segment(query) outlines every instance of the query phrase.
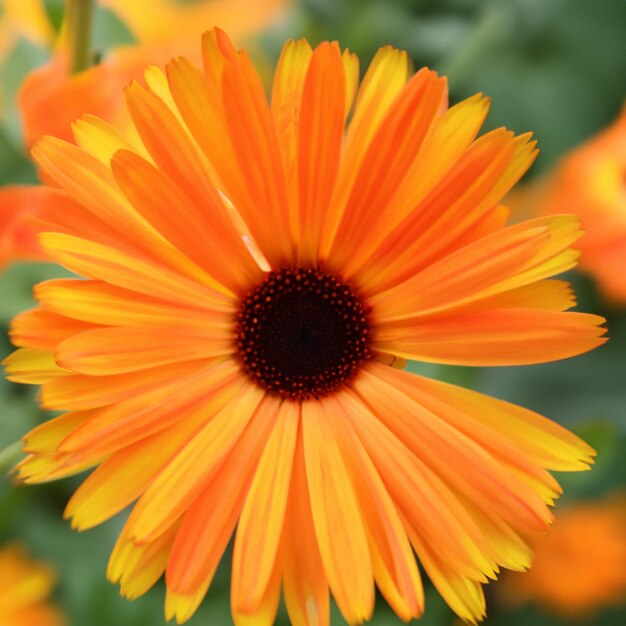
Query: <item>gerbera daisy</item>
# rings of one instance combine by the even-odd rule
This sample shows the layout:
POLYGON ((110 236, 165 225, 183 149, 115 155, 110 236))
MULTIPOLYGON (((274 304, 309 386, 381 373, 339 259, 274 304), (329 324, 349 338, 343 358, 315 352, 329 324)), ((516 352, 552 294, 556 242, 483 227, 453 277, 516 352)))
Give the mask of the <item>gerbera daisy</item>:
POLYGON ((66 507, 75 529, 89 529, 136 502, 111 557, 108 574, 130 598, 143 594, 166 571, 166 616, 184 623, 200 604, 233 533, 232 612, 236 624, 272 624, 282 586, 292 624, 329 624, 329 590, 349 624, 367 621, 373 610, 375 584, 402 620, 421 615, 424 599, 415 554, 451 607, 466 620, 477 621, 486 612, 481 585, 503 568, 526 569, 531 555, 525 538, 546 532, 559 486, 546 470, 587 470, 594 451, 568 431, 532 412, 471 391, 406 373, 395 367, 406 359, 467 365, 533 364, 573 356, 603 343, 602 317, 563 312, 575 303, 566 283, 547 278, 574 266, 576 255, 569 247, 580 234, 577 217, 547 217, 506 228, 501 198, 531 164, 536 152, 531 138, 499 129, 476 138, 489 104, 481 94, 448 109, 446 80, 426 68, 411 76, 407 55, 388 46, 377 53, 359 86, 357 58, 334 43, 288 42, 278 63, 270 104, 246 53, 235 50, 224 32, 213 30, 203 37, 204 72, 182 57, 146 74, 147 87, 133 82, 125 93, 139 141, 96 119, 84 119, 75 126, 77 146, 47 137, 33 151, 38 164, 59 188, 50 190, 41 242, 51 257, 88 280, 55 280, 36 287, 40 307, 16 317, 11 336, 20 349, 5 361, 9 379, 42 385, 41 406, 67 412, 27 434, 19 475, 25 482, 43 482, 97 466, 66 507))
POLYGON ((579 502, 561 510, 557 522, 547 537, 542 537, 533 542, 534 556, 532 569, 526 574, 517 573, 507 576, 503 582, 500 596, 508 604, 535 602, 565 618, 588 617, 602 609, 626 604, 626 498, 622 494, 599 502, 579 502))
POLYGON ((31 561, 22 545, 12 544, 0 547, 0 625, 5 626, 62 626, 66 623, 60 612, 47 601, 56 581, 55 572, 47 565, 31 561))

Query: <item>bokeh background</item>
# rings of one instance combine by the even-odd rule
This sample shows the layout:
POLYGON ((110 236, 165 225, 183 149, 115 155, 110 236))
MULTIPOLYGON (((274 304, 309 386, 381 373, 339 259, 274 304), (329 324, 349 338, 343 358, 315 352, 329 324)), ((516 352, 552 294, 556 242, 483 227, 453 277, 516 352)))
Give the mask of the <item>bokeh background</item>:
MULTIPOLYGON (((626 94, 626 2, 617 0, 302 0, 289 4, 279 18, 257 35, 255 47, 270 68, 286 38, 307 37, 312 43, 331 38, 357 52, 364 68, 378 47, 389 43, 409 51, 416 67, 427 65, 448 76, 452 103, 480 91, 494 98, 486 127, 506 126, 517 132, 534 131, 542 152, 524 182, 548 172, 564 154, 617 118, 626 94)), ((579 296, 579 309, 607 316, 610 343, 588 355, 552 364, 528 367, 471 369, 409 364, 411 370, 452 381, 534 409, 571 428, 598 449, 598 462, 591 473, 559 476, 566 492, 556 510, 580 500, 595 501, 626 489, 626 308, 605 302, 590 278, 574 273, 570 278, 579 296)), ((74 533, 63 519, 63 508, 81 477, 36 487, 16 487, 5 477, 0 478, 0 545, 16 538, 28 544, 35 555, 54 564, 60 573, 55 599, 73 626, 156 626, 163 623, 163 589, 160 585, 134 603, 120 599, 117 588, 105 581, 106 560, 123 522, 119 518, 86 533, 74 533)), ((0 64, 0 185, 37 182, 36 172, 23 147, 22 126, 16 99, 17 90, 28 72, 49 59, 50 50, 16 33, 0 64)), ((488 626, 625 626, 626 598, 624 604, 585 615, 561 617, 533 604, 511 605, 496 583, 488 587, 488 626)), ((0 270, 0 358, 12 351, 6 333, 11 316, 32 306, 31 288, 37 281, 65 274, 58 267, 41 263, 17 263, 0 270)), ((37 408, 34 390, 0 380, 0 451, 47 417, 37 408)), ((228 558, 224 561, 205 602, 189 625, 230 625, 228 558)), ((115 45, 134 43, 131 29, 112 11, 98 7, 94 17, 94 48, 103 53, 115 45)), ((456 623, 453 615, 429 585, 423 626, 450 626, 456 623)), ((53 28, 60 29, 64 6, 60 0, 45 0, 44 5, 53 28)), ((380 600, 372 624, 378 626, 401 623, 380 600)), ((336 610, 331 624, 344 624, 336 610)), ((150 6, 149 0, 132 0, 133 4, 150 6)), ((277 623, 288 624, 283 611, 277 623)), ((4 474, 10 459, 2 459, 4 474)))

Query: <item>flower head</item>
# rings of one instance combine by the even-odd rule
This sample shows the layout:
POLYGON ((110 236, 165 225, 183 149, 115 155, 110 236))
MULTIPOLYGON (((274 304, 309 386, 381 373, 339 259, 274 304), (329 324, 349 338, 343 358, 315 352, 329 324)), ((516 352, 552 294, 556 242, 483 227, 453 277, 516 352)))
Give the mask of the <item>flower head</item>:
POLYGON ((57 610, 47 602, 55 582, 55 575, 51 568, 45 565, 31 561, 22 547, 18 545, 9 545, 0 548, 0 623, 4 626, 63 626, 65 621, 57 610))
POLYGON ((128 136, 92 117, 75 124, 77 146, 47 137, 33 151, 38 164, 55 183, 42 217, 48 226, 40 241, 51 257, 88 280, 55 280, 36 287, 39 308, 16 317, 11 333, 20 349, 4 362, 10 379, 42 385, 42 406, 67 412, 27 434, 19 476, 27 482, 46 481, 96 467, 71 500, 66 513, 78 530, 97 525, 137 501, 111 557, 108 574, 129 598, 141 595, 166 571, 166 615, 185 622, 201 602, 233 533, 232 610, 236 624, 272 624, 281 588, 293 624, 329 624, 329 590, 349 623, 360 623, 372 615, 375 584, 399 616, 407 620, 423 612, 423 594, 415 553, 452 609, 471 622, 485 615, 482 585, 502 568, 525 569, 531 560, 526 538, 546 532, 559 486, 546 470, 581 470, 589 467, 594 452, 573 434, 529 410, 390 367, 407 359, 467 365, 533 364, 573 356, 603 343, 602 318, 564 311, 575 303, 566 283, 548 278, 573 266, 577 255, 569 249, 580 234, 576 217, 546 217, 507 228, 501 198, 528 168, 536 153, 532 139, 499 129, 476 138, 489 104, 481 94, 448 108, 446 81, 426 68, 411 76, 407 54, 387 47, 378 52, 360 84, 357 58, 334 43, 288 42, 278 63, 270 103, 246 53, 235 50, 225 33, 214 29, 203 38, 204 71, 182 58, 171 61, 165 74, 150 68, 144 86, 134 82, 125 92, 136 134, 128 136))
POLYGON ((533 601, 567 618, 587 616, 598 610, 623 604, 626 597, 626 500, 623 496, 600 502, 584 502, 575 504, 561 510, 557 521, 547 537, 541 537, 533 542, 534 555, 532 568, 528 573, 508 575, 502 585, 503 597, 514 603, 533 601))
POLYGON ((608 298, 620 303, 626 303, 626 273, 622 270, 626 265, 626 105, 619 118, 606 129, 564 157, 542 191, 538 208, 544 214, 553 214, 565 212, 575 213, 580 217, 585 234, 577 245, 581 252, 580 267, 596 280, 600 288, 608 298))

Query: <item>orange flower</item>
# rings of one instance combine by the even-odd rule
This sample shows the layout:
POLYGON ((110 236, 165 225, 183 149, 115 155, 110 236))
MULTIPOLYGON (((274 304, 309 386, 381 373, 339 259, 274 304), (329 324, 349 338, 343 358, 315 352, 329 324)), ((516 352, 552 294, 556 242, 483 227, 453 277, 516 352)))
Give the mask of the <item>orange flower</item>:
POLYGON ((47 189, 41 187, 21 186, 7 186, 0 189, 0 268, 11 261, 20 260, 44 259, 45 255, 36 241, 35 229, 32 220, 38 214, 42 200, 48 197, 47 189))
POLYGON ((23 548, 17 545, 11 545, 0 548, 0 625, 5 626, 63 626, 65 622, 60 613, 46 601, 55 583, 55 576, 52 570, 46 565, 31 561, 23 548))
POLYGON ((582 252, 580 267, 592 276, 609 299, 626 304, 626 197, 626 106, 620 116, 610 127, 572 152, 563 159, 549 183, 545 196, 539 206, 542 213, 547 214, 570 212, 580 216, 585 235, 577 245, 582 252))
POLYGON ((533 544, 535 554, 531 570, 527 573, 507 576, 502 588, 506 602, 516 603, 534 601, 567 618, 586 615, 610 606, 624 604, 626 597, 626 499, 622 498, 596 503, 578 503, 560 511, 558 520, 548 536, 537 540, 533 544))
POLYGON ((119 126, 130 126, 120 93, 132 79, 141 77, 145 67, 150 63, 150 56, 139 47, 124 54, 117 54, 97 65, 75 74, 70 73, 67 55, 59 52, 49 63, 30 72, 22 82, 19 93, 19 107, 22 118, 25 145, 30 149, 43 135, 51 135, 69 141, 73 139, 71 125, 82 114, 95 115, 119 126))
POLYGON ((66 513, 78 530, 96 526, 137 500, 112 555, 108 574, 129 598, 140 596, 166 571, 166 615, 184 623, 202 601, 233 532, 232 610, 236 625, 272 624, 281 587, 293 625, 329 624, 329 589, 348 623, 360 623, 372 614, 375 583, 402 620, 422 614, 423 594, 414 551, 450 606, 467 621, 480 620, 485 610, 482 585, 502 567, 526 569, 531 555, 524 538, 545 532, 553 517, 548 507, 561 490, 547 470, 585 470, 594 451, 568 431, 530 411, 460 388, 406 373, 386 364, 406 359, 479 366, 535 363, 573 356, 604 343, 601 317, 564 311, 574 304, 567 283, 548 278, 573 266, 577 255, 569 249, 580 233, 575 216, 546 217, 507 228, 500 200, 535 159, 534 141, 500 129, 476 139, 489 104, 480 94, 448 109, 446 80, 425 69, 410 77, 408 55, 388 47, 378 52, 359 86, 357 57, 327 42, 312 50, 305 40, 287 43, 278 65, 270 104, 247 54, 236 51, 223 31, 213 30, 203 38, 204 72, 182 57, 146 74, 147 88, 134 82, 125 93, 138 138, 128 137, 96 118, 75 124, 77 146, 47 137, 33 151, 38 164, 61 189, 51 190, 42 217, 49 226, 40 241, 51 257, 88 280, 55 280, 36 287, 40 307, 16 317, 10 334, 20 349, 4 361, 10 380, 42 385, 42 406, 67 412, 27 434, 19 477, 34 484, 97 467, 69 502, 66 513))

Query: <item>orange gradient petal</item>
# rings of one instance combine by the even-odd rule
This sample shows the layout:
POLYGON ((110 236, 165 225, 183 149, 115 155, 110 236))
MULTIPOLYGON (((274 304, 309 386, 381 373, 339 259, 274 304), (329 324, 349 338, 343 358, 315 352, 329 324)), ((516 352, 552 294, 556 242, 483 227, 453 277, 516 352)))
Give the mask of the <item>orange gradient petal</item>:
POLYGON ((315 264, 323 224, 338 173, 345 118, 346 79, 339 46, 327 43, 317 47, 311 57, 303 84, 298 123, 298 149, 297 160, 298 203, 299 209, 297 239, 297 263, 307 266, 315 264))
POLYGON ((316 535, 312 516, 310 495, 307 483, 304 455, 302 428, 299 433, 294 455, 293 470, 285 519, 283 561, 283 589, 286 607, 293 626, 330 626, 329 590, 327 578, 317 542, 309 540, 316 535))
POLYGON ((293 459, 300 418, 300 407, 295 403, 283 403, 279 408, 272 432, 268 439, 240 515, 233 551, 233 581, 231 591, 234 611, 244 613, 253 612, 260 603, 276 565, 281 538, 292 470, 293 459))
POLYGON ((302 422, 307 481, 311 503, 311 510, 321 557, 331 590, 340 609, 347 621, 357 623, 368 619, 373 611, 374 597, 373 571, 364 523, 357 499, 338 446, 334 439, 329 422, 331 416, 321 403, 306 402, 302 407, 302 422))

